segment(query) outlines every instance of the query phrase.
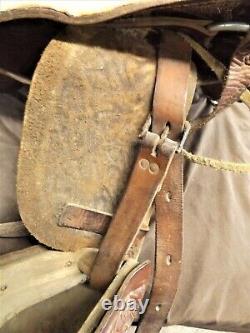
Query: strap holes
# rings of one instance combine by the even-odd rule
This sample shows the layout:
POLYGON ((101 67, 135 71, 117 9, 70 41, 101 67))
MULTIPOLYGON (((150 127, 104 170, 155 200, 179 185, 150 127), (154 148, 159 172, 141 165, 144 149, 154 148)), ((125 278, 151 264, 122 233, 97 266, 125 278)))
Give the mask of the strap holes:
POLYGON ((168 191, 167 193, 166 191, 165 198, 166 202, 170 202, 172 199, 172 193, 168 191))
POLYGON ((166 265, 169 266, 171 265, 172 261, 172 256, 171 255, 167 255, 166 258, 166 265))
POLYGON ((161 310, 161 304, 157 304, 159 305, 156 305, 155 309, 157 313, 158 312, 161 310))

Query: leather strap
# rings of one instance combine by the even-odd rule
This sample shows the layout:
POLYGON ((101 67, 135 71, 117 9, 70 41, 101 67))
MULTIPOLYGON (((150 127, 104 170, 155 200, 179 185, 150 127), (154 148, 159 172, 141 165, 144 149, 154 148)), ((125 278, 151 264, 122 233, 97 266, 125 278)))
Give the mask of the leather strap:
POLYGON ((159 332, 162 326, 167 323, 166 319, 174 299, 177 289, 178 282, 181 269, 182 243, 182 157, 178 154, 174 159, 169 170, 164 186, 161 191, 157 196, 156 201, 156 209, 155 248, 155 269, 149 305, 138 328, 138 333, 151 332, 149 333, 159 332))
MULTIPOLYGON (((177 146, 170 144, 167 150, 167 155, 158 154, 155 156, 152 155, 152 149, 147 147, 141 147, 125 193, 123 197, 106 235, 102 243, 90 277, 90 282, 93 287, 100 289, 106 288, 113 278, 120 266, 125 255, 133 243, 142 222, 143 218, 150 207, 157 193, 160 189, 167 174, 172 161, 174 157, 177 146)), ((191 49, 187 43, 180 37, 172 32, 167 32, 164 36, 160 49, 157 75, 153 106, 153 133, 160 135, 163 131, 169 122, 171 126, 171 139, 178 139, 182 131, 185 118, 187 95, 187 90, 190 73, 190 61, 191 49)))
POLYGON ((177 147, 173 146, 171 152, 167 158, 162 155, 155 157, 151 155, 152 149, 145 147, 141 147, 132 174, 131 174, 127 188, 109 228, 102 242, 90 276, 90 280, 91 286, 97 289, 105 289, 113 279, 122 262, 124 257, 132 244, 139 230, 144 217, 150 208, 157 193, 162 183, 177 147))
MULTIPOLYGON (((181 267, 182 249, 182 222, 183 190, 182 186, 183 180, 183 160, 181 156, 176 154, 169 168, 168 174, 161 190, 157 195, 155 201, 156 236, 155 237, 155 269, 149 305, 143 319, 138 328, 138 332, 159 332, 166 321, 167 316, 175 296, 181 267)), ((187 108, 189 85, 189 80, 191 68, 191 47, 183 40, 172 34, 166 34, 164 44, 164 56, 159 63, 158 71, 162 76, 161 86, 165 88, 167 83, 167 88, 165 94, 165 113, 168 117, 171 126, 170 137, 176 140, 182 132, 187 108)))

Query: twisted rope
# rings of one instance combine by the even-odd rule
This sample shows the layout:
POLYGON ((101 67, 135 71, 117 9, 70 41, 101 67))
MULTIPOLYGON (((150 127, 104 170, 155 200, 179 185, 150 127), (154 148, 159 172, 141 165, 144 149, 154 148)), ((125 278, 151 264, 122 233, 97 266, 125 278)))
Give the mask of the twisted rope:
POLYGON ((182 148, 179 152, 182 155, 188 160, 196 164, 198 164, 202 166, 210 167, 219 171, 230 171, 236 173, 246 173, 250 172, 250 163, 239 163, 220 160, 218 160, 211 158, 193 154, 182 148))

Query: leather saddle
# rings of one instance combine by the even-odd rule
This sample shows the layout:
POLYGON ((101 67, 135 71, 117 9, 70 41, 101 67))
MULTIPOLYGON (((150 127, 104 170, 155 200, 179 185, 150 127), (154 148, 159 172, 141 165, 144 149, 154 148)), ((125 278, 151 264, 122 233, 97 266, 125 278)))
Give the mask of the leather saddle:
POLYGON ((83 333, 100 332, 127 332, 133 321, 137 323, 137 332, 159 332, 162 327, 172 323, 171 312, 178 288, 183 258, 183 226, 184 158, 200 164, 223 170, 241 172, 248 171, 249 165, 242 163, 229 163, 195 155, 184 148, 190 134, 200 130, 209 121, 234 103, 240 101, 249 109, 250 64, 249 1, 157 1, 136 1, 104 2, 96 7, 93 2, 83 2, 75 8, 70 1, 62 6, 55 1, 41 5, 2 1, 0 16, 2 22, 23 18, 45 18, 62 22, 67 25, 48 45, 41 57, 34 73, 26 106, 18 168, 17 192, 20 214, 27 229, 42 243, 56 250, 69 251, 88 250, 79 261, 80 268, 87 276, 90 287, 102 291, 103 295, 79 331, 83 333), (105 312, 101 309, 104 299, 114 300, 114 294, 125 302, 129 300, 142 301, 148 299, 146 311, 140 317, 138 307, 133 310, 115 311, 113 307, 105 312), (201 85, 205 87, 213 108, 210 113, 195 119, 190 119, 190 110, 198 89, 201 85), (217 46, 224 41, 229 51, 224 52, 217 46), (150 244, 150 255, 142 256, 143 249, 150 244), (149 243, 149 234, 153 235, 153 241, 149 243))

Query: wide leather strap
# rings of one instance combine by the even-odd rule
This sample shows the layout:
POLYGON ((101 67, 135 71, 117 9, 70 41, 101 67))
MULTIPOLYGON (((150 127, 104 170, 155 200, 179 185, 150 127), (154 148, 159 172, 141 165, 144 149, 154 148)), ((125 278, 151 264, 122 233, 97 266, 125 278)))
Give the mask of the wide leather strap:
MULTIPOLYGON (((169 168, 168 173, 161 190, 157 195, 155 201, 155 218, 156 222, 155 249, 155 268, 149 305, 143 318, 138 328, 138 332, 159 332, 162 326, 166 323, 166 319, 177 290, 177 286, 181 268, 182 250, 182 221, 183 199, 183 161, 181 156, 176 153, 169 168)), ((191 67, 191 49, 189 45, 175 35, 168 33, 165 37, 161 56, 158 69, 158 74, 161 79, 158 84, 166 89, 164 98, 165 102, 164 113, 170 125, 171 130, 168 136, 176 141, 182 132, 187 110, 188 97, 189 91, 189 82, 191 67)), ((162 119, 162 109, 154 108, 155 114, 155 118, 162 119)))

